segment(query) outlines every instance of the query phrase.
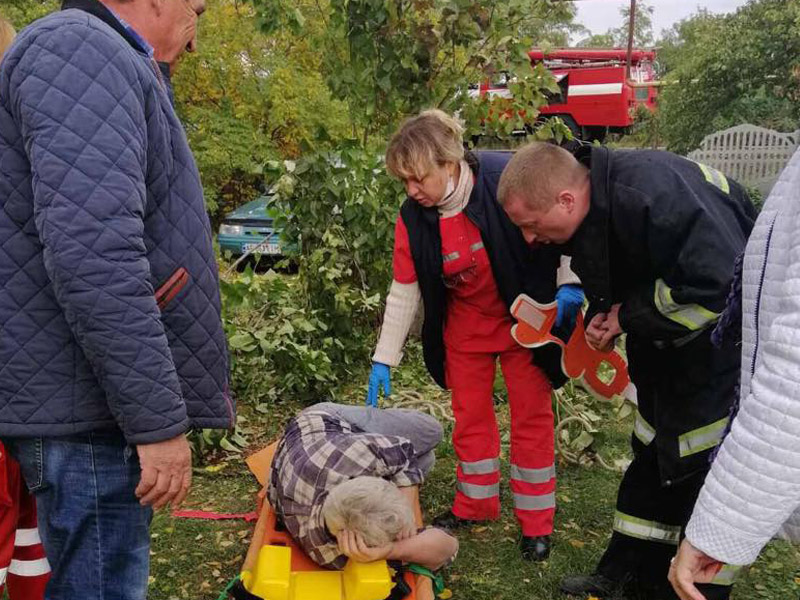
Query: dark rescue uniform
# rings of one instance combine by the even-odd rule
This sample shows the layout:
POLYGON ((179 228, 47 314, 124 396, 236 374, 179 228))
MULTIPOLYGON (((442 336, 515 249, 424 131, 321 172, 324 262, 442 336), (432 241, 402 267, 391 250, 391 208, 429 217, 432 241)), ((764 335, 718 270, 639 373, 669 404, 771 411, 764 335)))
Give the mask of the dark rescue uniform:
MULTIPOLYGON (((630 376, 637 387, 638 409, 632 442, 634 459, 620 486, 612 540, 597 569, 603 576, 630 584, 628 593, 653 600, 676 597, 666 579, 669 566, 709 466, 709 453, 720 442, 736 392, 741 350, 731 342, 719 349, 712 347, 710 333, 726 303, 736 257, 743 251, 757 214, 743 187, 713 169, 663 151, 613 151, 600 147, 580 149, 575 157, 591 170, 591 209, 569 244, 573 269, 580 278, 590 304, 586 321, 620 303, 619 323, 626 334, 630 376)), ((727 598, 729 587, 714 585, 704 589, 708 599, 727 598)))

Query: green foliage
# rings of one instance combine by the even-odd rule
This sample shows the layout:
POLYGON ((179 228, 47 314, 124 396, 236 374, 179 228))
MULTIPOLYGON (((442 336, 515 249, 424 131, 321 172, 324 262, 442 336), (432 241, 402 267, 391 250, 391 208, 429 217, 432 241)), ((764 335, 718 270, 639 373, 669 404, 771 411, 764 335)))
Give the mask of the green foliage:
POLYGON ((402 187, 386 174, 381 157, 375 153, 364 151, 357 142, 339 144, 339 151, 311 153, 290 166, 278 183, 275 204, 283 216, 275 221, 282 229, 287 242, 302 248, 298 275, 304 309, 323 318, 326 324, 325 334, 332 340, 325 347, 328 358, 339 376, 344 376, 355 363, 367 363, 369 348, 374 341, 372 333, 380 317, 381 299, 387 290, 391 275, 393 225, 402 195, 402 187))
MULTIPOLYGON (((565 3, 546 0, 516 0, 500 3, 492 1, 443 0, 426 2, 403 0, 332 0, 325 5, 316 4, 306 7, 279 0, 254 0, 266 29, 273 31, 297 22, 299 10, 304 22, 321 18, 326 25, 313 40, 323 58, 323 70, 328 85, 336 97, 347 103, 353 132, 367 145, 374 134, 382 141, 392 133, 401 119, 426 107, 436 106, 455 112, 465 100, 464 92, 469 84, 478 82, 491 73, 507 70, 526 75, 519 80, 521 87, 531 72, 526 52, 532 44, 528 36, 541 33, 544 41, 563 38, 562 28, 571 20, 574 9, 565 3)), ((520 111, 526 109, 529 119, 534 120, 537 106, 519 104, 520 111)))
POLYGON ((315 400, 326 394, 334 377, 333 363, 330 356, 331 349, 339 344, 330 332, 330 328, 320 317, 319 312, 308 307, 302 288, 295 279, 270 273, 266 276, 256 276, 249 267, 243 273, 222 278, 223 318, 231 354, 232 391, 238 399, 248 402, 261 412, 266 412, 270 404, 280 400, 284 395, 303 400, 315 400))
POLYGON ((44 16, 58 8, 61 3, 56 0, 4 0, 0 6, 0 16, 7 18, 18 31, 37 19, 44 16))
POLYGON ((215 223, 225 213, 257 196, 263 179, 262 166, 265 161, 298 156, 302 144, 315 139, 319 128, 325 128, 341 136, 346 126, 344 105, 332 98, 319 71, 316 50, 290 34, 265 35, 260 29, 253 6, 238 0, 221 0, 212 4, 200 21, 198 40, 199 52, 183 57, 174 80, 179 112, 203 178, 206 202, 215 223))
POLYGON ((679 24, 667 38, 668 44, 662 57, 669 69, 666 78, 668 83, 660 97, 660 129, 670 149, 682 153, 695 149, 704 136, 714 131, 745 122, 786 131, 796 130, 800 113, 800 81, 797 75, 800 68, 800 37, 798 33, 798 0, 751 0, 734 14, 720 16, 701 13, 679 24))

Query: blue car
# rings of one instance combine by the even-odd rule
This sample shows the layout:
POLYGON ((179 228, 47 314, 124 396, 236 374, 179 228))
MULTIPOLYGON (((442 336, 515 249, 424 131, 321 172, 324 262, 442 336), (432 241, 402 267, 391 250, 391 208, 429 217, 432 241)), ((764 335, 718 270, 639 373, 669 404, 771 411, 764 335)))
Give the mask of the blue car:
POLYGON ((249 252, 279 258, 285 256, 279 238, 280 232, 276 231, 273 225, 273 217, 268 208, 270 195, 264 195, 246 204, 227 214, 219 227, 218 242, 223 255, 228 252, 234 256, 240 256, 249 252))

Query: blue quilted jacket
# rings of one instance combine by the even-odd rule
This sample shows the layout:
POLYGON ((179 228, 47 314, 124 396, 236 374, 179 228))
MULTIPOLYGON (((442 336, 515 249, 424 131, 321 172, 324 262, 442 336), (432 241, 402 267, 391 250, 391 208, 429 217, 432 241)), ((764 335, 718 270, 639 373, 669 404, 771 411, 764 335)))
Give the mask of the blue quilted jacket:
POLYGON ((217 269, 198 171, 157 65, 98 2, 93 10, 65 10, 41 19, 23 31, 5 57, 0 73, 0 437, 54 436, 120 428, 130 444, 150 443, 175 437, 191 426, 227 428, 233 425, 234 409, 227 387, 228 359, 221 319, 217 269))

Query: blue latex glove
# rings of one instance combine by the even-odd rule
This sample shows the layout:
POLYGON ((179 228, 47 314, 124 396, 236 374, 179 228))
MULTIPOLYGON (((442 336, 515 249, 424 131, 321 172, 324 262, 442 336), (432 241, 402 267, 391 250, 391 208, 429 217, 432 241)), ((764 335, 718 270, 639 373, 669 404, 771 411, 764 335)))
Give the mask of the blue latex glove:
POLYGON ((391 396, 390 367, 381 363, 375 362, 370 373, 366 403, 367 406, 377 407, 379 390, 382 388, 385 397, 391 396))
POLYGON ((557 311, 557 315, 555 323, 556 327, 564 327, 571 334, 575 326, 577 315, 583 304, 584 300, 584 294, 581 286, 570 284, 560 286, 556 293, 557 311))

